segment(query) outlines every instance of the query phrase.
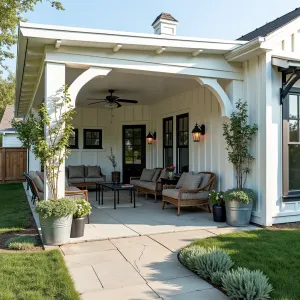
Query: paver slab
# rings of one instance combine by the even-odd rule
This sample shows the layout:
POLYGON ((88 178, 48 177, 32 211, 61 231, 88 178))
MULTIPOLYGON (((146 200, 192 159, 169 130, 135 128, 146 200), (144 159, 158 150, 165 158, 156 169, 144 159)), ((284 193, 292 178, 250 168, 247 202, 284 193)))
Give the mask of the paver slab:
POLYGON ((210 288, 212 289, 208 289, 200 291, 193 292, 182 294, 175 295, 169 296, 162 298, 165 300, 228 300, 228 297, 226 296, 218 290, 214 288, 210 288))
POLYGON ((120 288, 133 285, 137 285, 147 283, 132 266, 129 262, 125 261, 106 261, 96 265, 92 265, 96 273, 104 288, 105 289, 111 289, 120 288))
POLYGON ((122 288, 115 289, 111 289, 99 291, 84 293, 82 295, 82 300, 117 300, 146 300, 159 299, 159 298, 148 285, 144 284, 140 285, 139 285, 122 288))
POLYGON ((109 240, 104 240, 102 241, 86 242, 82 243, 72 244, 68 244, 61 246, 61 249, 65 255, 79 254, 82 253, 88 253, 101 251, 117 249, 116 248, 109 240))
POLYGON ((206 238, 211 236, 215 236, 216 235, 212 233, 205 230, 199 230, 195 231, 188 231, 172 233, 166 234, 168 233, 152 235, 150 237, 158 242, 173 252, 175 252, 191 243, 192 242, 199 239, 206 238))
POLYGON ((77 291, 80 293, 97 290, 102 290, 103 288, 100 282, 97 277, 97 276, 92 267, 93 266, 85 266, 73 264, 73 267, 72 265, 68 265, 71 276, 74 281, 77 291))
POLYGON ((148 285, 162 298, 165 299, 165 297, 170 297, 179 294, 184 294, 189 292, 202 290, 211 288, 211 285, 209 284, 205 281, 195 275, 191 275, 191 276, 180 278, 170 280, 156 281, 148 281, 148 285))
POLYGON ((137 237, 125 238, 113 239, 109 240, 119 249, 130 248, 134 248, 140 246, 158 246, 158 243, 154 241, 150 238, 147 236, 139 236, 137 237))

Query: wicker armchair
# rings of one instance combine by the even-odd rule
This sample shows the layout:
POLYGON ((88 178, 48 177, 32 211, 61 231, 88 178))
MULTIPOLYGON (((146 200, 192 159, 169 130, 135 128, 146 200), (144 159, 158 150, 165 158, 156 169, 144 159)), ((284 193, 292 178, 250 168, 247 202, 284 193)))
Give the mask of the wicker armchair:
POLYGON ((202 174, 211 174, 207 184, 196 189, 185 189, 181 188, 176 190, 176 185, 164 185, 162 195, 163 193, 162 205, 162 209, 164 209, 166 203, 171 203, 177 207, 177 214, 179 217, 181 207, 189 207, 194 206, 199 207, 201 206, 206 208, 210 213, 211 211, 208 196, 209 193, 212 189, 214 183, 216 179, 216 175, 211 172, 199 172, 202 174), (165 190, 169 190, 168 192, 165 190))

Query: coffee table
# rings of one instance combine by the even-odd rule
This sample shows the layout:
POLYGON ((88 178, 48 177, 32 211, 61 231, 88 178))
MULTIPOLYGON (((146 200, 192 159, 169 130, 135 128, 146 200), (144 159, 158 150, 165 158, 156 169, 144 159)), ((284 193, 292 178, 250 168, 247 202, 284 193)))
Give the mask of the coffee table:
POLYGON ((116 203, 117 201, 119 205, 119 191, 122 190, 129 190, 130 192, 131 200, 131 204, 133 201, 134 207, 135 209, 136 205, 135 188, 133 185, 125 186, 121 183, 113 183, 101 182, 97 182, 96 185, 96 201, 98 201, 99 206, 100 204, 100 199, 101 201, 101 205, 103 205, 103 192, 104 188, 110 189, 110 190, 114 191, 114 209, 116 209, 116 203))

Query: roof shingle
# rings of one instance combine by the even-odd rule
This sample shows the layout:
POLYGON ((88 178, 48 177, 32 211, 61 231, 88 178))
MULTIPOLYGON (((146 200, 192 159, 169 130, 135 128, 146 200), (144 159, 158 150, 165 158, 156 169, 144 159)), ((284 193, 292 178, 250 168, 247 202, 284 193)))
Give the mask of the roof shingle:
POLYGON ((152 24, 152 26, 160 19, 165 19, 171 21, 177 22, 179 21, 175 19, 171 14, 162 12, 159 16, 158 15, 152 24))
POLYGON ((244 35, 238 38, 237 40, 241 40, 248 41, 252 40, 258 37, 264 37, 290 22, 300 16, 300 7, 268 23, 244 35))
POLYGON ((3 131, 7 130, 11 130, 12 128, 11 122, 14 117, 14 105, 8 105, 5 110, 1 121, 0 124, 0 130, 4 130, 3 131))

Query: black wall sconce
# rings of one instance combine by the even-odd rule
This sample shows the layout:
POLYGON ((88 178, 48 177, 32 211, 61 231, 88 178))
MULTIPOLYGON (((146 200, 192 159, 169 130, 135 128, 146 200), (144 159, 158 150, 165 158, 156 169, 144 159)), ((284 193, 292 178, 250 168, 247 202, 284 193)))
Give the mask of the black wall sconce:
POLYGON ((152 144, 154 139, 155 141, 156 139, 156 132, 151 133, 149 130, 148 136, 147 134, 146 139, 148 144, 152 144))
POLYGON ((198 142, 200 141, 200 137, 201 135, 205 135, 205 126, 204 124, 200 125, 198 125, 197 122, 194 128, 191 133, 192 133, 193 139, 194 142, 198 142))

